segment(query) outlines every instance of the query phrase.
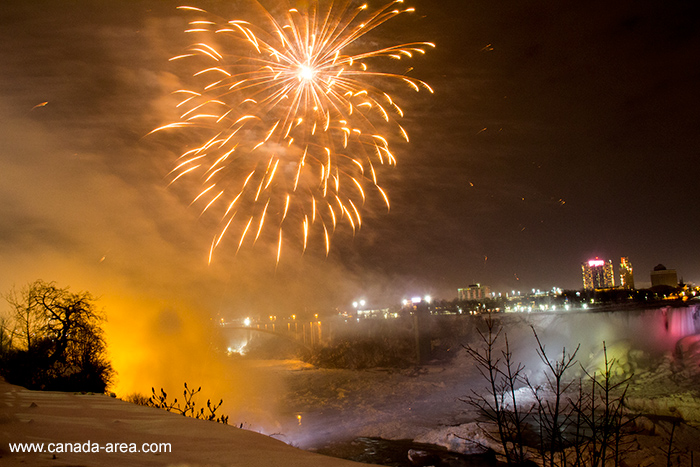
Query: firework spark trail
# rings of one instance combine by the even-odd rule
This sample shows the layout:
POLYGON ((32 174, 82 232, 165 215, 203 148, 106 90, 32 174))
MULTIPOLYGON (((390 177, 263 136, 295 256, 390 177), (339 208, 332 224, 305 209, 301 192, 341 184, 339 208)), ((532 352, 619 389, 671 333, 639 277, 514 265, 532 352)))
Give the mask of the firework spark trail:
POLYGON ((284 239, 297 238, 305 252, 315 224, 329 254, 331 235, 342 220, 355 232, 362 225, 361 210, 368 195, 375 190, 389 209, 389 198, 377 181, 377 166, 397 164, 386 135, 397 135, 408 141, 407 131, 392 116, 403 117, 403 112, 390 95, 379 88, 380 84, 394 80, 417 92, 422 88, 433 92, 427 84, 411 77, 370 69, 369 62, 381 57, 399 60, 423 53, 433 43, 419 42, 345 54, 344 50, 361 48, 359 38, 400 14, 412 12, 412 8, 398 9, 404 0, 396 0, 370 13, 366 5, 354 9, 349 0, 321 3, 311 0, 306 11, 290 8, 277 18, 265 9, 267 28, 260 28, 244 20, 227 21, 212 17, 202 9, 184 6, 178 8, 195 16, 186 32, 196 38, 186 53, 172 58, 197 68, 192 76, 193 88, 174 91, 183 99, 176 106, 180 114, 179 120, 154 130, 186 128, 211 131, 205 143, 183 154, 170 174, 171 184, 183 177, 200 177, 203 187, 192 203, 203 204, 202 212, 219 210, 222 228, 212 241, 209 260, 227 232, 238 232, 238 251, 246 241, 256 242, 267 227, 276 240, 278 264, 284 239))

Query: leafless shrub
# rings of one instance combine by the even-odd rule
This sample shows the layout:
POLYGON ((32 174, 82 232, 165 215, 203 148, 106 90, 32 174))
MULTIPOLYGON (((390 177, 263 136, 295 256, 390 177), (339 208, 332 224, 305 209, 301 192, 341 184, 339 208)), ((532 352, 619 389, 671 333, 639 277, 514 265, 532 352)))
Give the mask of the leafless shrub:
MULTIPOLYGON (((603 342, 604 366, 600 373, 583 370, 584 378, 572 379, 568 374, 576 365, 576 357, 579 347, 569 354, 564 347, 556 360, 548 356, 545 346, 533 328, 539 358, 544 365, 544 381, 538 385, 526 377, 523 364, 514 362, 507 336, 489 315, 486 319, 486 331, 478 330, 480 346, 463 346, 488 385, 483 392, 474 391, 462 400, 478 410, 483 419, 494 426, 493 439, 500 443, 507 465, 522 465, 533 460, 544 467, 620 466, 629 447, 627 436, 634 419, 625 408, 625 400, 631 377, 615 378, 616 360, 608 357, 607 348, 603 342), (533 423, 538 436, 536 454, 525 445, 527 431, 533 423), (519 389, 528 387, 535 404, 528 408, 518 401, 519 389)), ((668 451, 672 454, 672 432, 668 451)))
POLYGON ((197 409, 194 398, 201 390, 201 386, 195 390, 188 387, 187 383, 184 383, 184 390, 183 392, 184 402, 183 406, 178 402, 177 398, 169 402, 167 394, 162 387, 158 395, 153 387, 152 390, 152 395, 148 400, 146 405, 193 418, 214 421, 224 424, 228 424, 229 417, 225 415, 216 416, 216 412, 223 403, 223 399, 215 404, 208 399, 206 403, 206 413, 204 408, 197 409))

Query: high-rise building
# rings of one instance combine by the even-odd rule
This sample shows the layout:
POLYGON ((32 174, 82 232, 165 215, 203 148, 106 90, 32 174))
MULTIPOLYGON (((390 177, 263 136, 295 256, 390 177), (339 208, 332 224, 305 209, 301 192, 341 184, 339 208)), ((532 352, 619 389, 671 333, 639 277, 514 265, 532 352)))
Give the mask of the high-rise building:
POLYGON ((676 270, 672 269, 668 269, 663 265, 659 263, 650 274, 651 282, 651 287, 661 286, 678 287, 678 279, 676 270))
POLYGON ((613 267, 612 260, 605 261, 596 257, 595 259, 585 262, 581 264, 584 289, 589 290, 611 288, 615 286, 613 267))
POLYGON ((620 264, 619 275, 620 273, 620 287, 627 289, 634 289, 634 283, 633 268, 628 258, 629 257, 621 257, 620 264))
POLYGON ((490 286, 483 286, 477 282, 476 284, 472 284, 465 288, 458 289, 458 300, 478 300, 483 299, 488 297, 490 293, 490 286))

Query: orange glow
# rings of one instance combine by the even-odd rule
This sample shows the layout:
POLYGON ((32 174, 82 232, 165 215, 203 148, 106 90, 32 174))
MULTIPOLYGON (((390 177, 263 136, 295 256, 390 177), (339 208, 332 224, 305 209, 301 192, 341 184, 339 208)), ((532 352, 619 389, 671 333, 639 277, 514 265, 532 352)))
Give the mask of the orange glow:
POLYGON ((100 301, 109 312, 105 328, 109 355, 117 375, 115 383, 110 389, 122 398, 136 392, 149 397, 153 386, 157 391, 162 388, 174 397, 180 395, 185 381, 192 387, 203 387, 197 401, 205 405, 208 398, 213 401, 224 400, 220 413, 229 414, 234 420, 254 412, 258 417, 267 418, 276 408, 270 401, 275 399, 275 392, 281 383, 272 376, 250 366, 246 363, 228 358, 224 351, 227 347, 217 320, 206 320, 199 314, 190 309, 175 307, 150 299, 107 298, 100 301))

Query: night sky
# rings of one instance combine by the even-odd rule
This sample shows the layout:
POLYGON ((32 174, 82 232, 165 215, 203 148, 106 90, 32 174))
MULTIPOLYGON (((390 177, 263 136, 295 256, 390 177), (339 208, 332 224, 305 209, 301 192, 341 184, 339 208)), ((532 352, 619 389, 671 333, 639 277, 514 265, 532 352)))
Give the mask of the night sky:
MULTIPOLYGON (((362 296, 377 305, 392 305, 409 296, 427 294, 446 299, 456 298, 457 288, 479 281, 497 291, 582 287, 579 263, 594 256, 615 260, 628 255, 639 287, 649 283, 649 271, 661 262, 688 282, 700 283, 700 225, 697 170, 700 103, 700 6, 690 1, 563 2, 551 0, 507 2, 456 0, 414 0, 405 3, 418 9, 376 30, 381 41, 433 41, 437 49, 410 61, 411 75, 429 82, 436 93, 405 94, 403 123, 412 142, 393 146, 399 165, 380 176, 392 202, 391 212, 369 212, 355 238, 340 236, 327 259, 317 252, 287 254, 276 270, 271 246, 217 251, 216 261, 207 266, 208 252, 215 226, 188 205, 192 195, 182 187, 168 188, 166 176, 181 151, 176 140, 145 135, 171 118, 170 95, 181 79, 167 59, 182 52, 189 40, 183 35, 187 18, 175 9, 180 1, 7 1, 0 10, 0 293, 38 278, 90 291, 135 313, 140 302, 159 309, 187 307, 225 316, 343 308, 362 296)), ((244 17, 247 1, 190 2, 223 16, 244 17)))

